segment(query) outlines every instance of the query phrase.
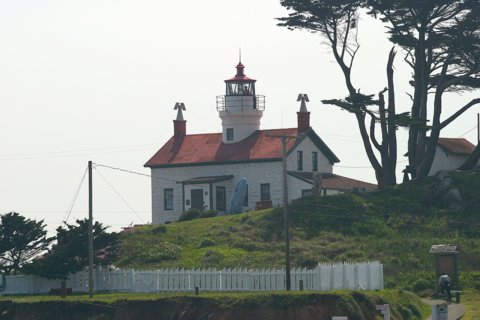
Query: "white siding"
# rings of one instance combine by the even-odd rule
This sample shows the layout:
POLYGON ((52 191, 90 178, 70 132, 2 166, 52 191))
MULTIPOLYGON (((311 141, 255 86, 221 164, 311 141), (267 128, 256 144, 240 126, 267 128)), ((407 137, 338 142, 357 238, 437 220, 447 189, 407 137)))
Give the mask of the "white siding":
MULTIPOLYGON (((204 201, 207 206, 206 210, 215 209, 215 186, 226 186, 226 193, 227 209, 229 208, 229 204, 232 193, 236 185, 241 178, 246 178, 248 186, 248 209, 253 211, 256 202, 260 201, 260 183, 270 183, 270 187, 271 199, 274 206, 281 205, 283 192, 282 185, 282 168, 281 161, 276 162, 264 162, 236 164, 214 165, 185 167, 157 168, 152 169, 152 223, 156 224, 179 220, 178 219, 183 210, 182 195, 182 184, 177 182, 186 180, 197 177, 229 175, 235 175, 231 180, 219 182, 214 184, 212 189, 213 195, 213 208, 210 208, 210 189, 208 184, 203 184, 185 185, 185 201, 190 199, 190 190, 200 188, 204 189, 204 201), (174 188, 174 211, 164 211, 163 188, 174 188)), ((189 210, 189 206, 185 205, 185 210, 189 210)))
POLYGON ((297 171, 297 151, 303 151, 303 171, 308 172, 312 172, 312 152, 318 152, 318 172, 328 173, 332 173, 332 165, 326 157, 307 136, 295 149, 292 150, 287 158, 287 170, 292 171, 297 171))
POLYGON ((288 175, 287 177, 288 187, 288 201, 290 202, 293 200, 298 199, 302 197, 302 190, 312 189, 312 184, 306 182, 292 176, 288 175))
POLYGON ((433 175, 442 170, 453 170, 457 169, 464 164, 468 157, 468 155, 458 155, 446 153, 443 149, 437 146, 435 155, 429 175, 433 175))
MULTIPOLYGON (((283 205, 283 197, 282 164, 280 160, 274 162, 261 162, 234 164, 227 164, 183 167, 157 168, 152 169, 152 224, 161 224, 178 220, 183 210, 188 210, 191 206, 186 204, 189 199, 191 204, 190 193, 191 189, 203 189, 204 204, 206 210, 215 209, 215 186, 226 186, 226 206, 228 211, 230 204, 230 199, 236 185, 241 178, 246 178, 248 186, 248 207, 244 210, 254 210, 256 202, 260 201, 260 183, 270 183, 270 194, 273 206, 283 205), (222 175, 235 175, 231 180, 214 183, 211 191, 209 184, 187 184, 182 191, 182 184, 177 182, 199 177, 214 176, 222 175), (164 210, 164 188, 174 188, 173 210, 164 210), (210 207, 210 192, 212 192, 212 207, 210 207), (182 200, 184 193, 184 203, 182 200)), ((307 137, 287 156, 287 171, 297 171, 297 151, 303 151, 303 171, 312 172, 312 152, 318 152, 318 172, 332 173, 332 166, 327 159, 311 140, 307 137)), ((289 193, 288 197, 289 201, 300 198, 304 189, 310 189, 313 185, 288 175, 287 180, 289 193)))

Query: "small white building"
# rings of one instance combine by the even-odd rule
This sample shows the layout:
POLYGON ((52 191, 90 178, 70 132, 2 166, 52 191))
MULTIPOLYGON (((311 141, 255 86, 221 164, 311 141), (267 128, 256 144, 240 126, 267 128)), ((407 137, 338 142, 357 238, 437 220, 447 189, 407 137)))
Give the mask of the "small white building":
POLYGON ((186 121, 183 117, 183 104, 176 104, 177 117, 174 121, 174 134, 153 156, 144 166, 151 168, 152 178, 152 224, 159 224, 177 221, 182 213, 191 208, 229 212, 231 198, 236 185, 242 178, 246 179, 247 185, 243 207, 245 211, 281 205, 283 200, 282 136, 286 141, 286 156, 288 201, 311 194, 314 183, 314 173, 321 173, 315 177, 321 181, 322 194, 327 195, 356 189, 375 189, 376 185, 343 177, 333 174, 333 165, 340 161, 310 126, 310 114, 307 110, 306 103, 309 97, 299 94, 300 110, 297 114, 297 128, 260 130, 260 121, 265 109, 265 98, 255 92, 255 80, 247 77, 244 73, 244 65, 240 63, 236 66, 237 72, 233 78, 226 80, 226 94, 217 97, 217 110, 222 121, 222 132, 210 134, 186 134, 186 121))
POLYGON ((437 144, 435 155, 429 174, 429 175, 433 175, 440 171, 447 170, 455 170, 464 164, 475 148, 475 145, 463 138, 439 138, 437 144))

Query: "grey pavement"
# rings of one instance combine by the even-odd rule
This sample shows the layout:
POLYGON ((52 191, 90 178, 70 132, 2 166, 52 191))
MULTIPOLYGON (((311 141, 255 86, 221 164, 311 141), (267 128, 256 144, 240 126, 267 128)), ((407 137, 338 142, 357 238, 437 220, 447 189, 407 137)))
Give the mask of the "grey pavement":
MULTIPOLYGON (((459 319, 464 315, 465 311, 465 309, 463 305, 452 302, 452 303, 448 305, 448 320, 455 320, 459 319)), ((445 302, 446 301, 442 300, 422 299, 423 302, 429 304, 429 305, 433 305, 445 303, 445 302)), ((426 320, 431 320, 433 316, 431 316, 426 320)))

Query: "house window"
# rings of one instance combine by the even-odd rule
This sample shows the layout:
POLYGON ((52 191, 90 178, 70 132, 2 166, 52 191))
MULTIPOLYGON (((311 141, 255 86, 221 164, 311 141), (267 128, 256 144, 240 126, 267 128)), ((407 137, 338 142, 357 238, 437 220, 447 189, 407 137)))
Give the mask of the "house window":
POLYGON ((260 185, 261 190, 261 199, 259 200, 263 201, 270 200, 270 185, 269 183, 265 183, 260 185))
POLYGON ((224 186, 216 186, 216 209, 219 211, 225 211, 226 209, 226 187, 224 186))
POLYGON ((248 184, 246 185, 245 196, 243 204, 244 207, 248 207, 248 184))
POLYGON ((234 140, 234 129, 232 128, 227 128, 226 135, 226 140, 228 140, 229 141, 234 140))
POLYGON ((169 188, 170 189, 164 189, 164 210, 173 210, 173 198, 174 192, 173 194, 173 189, 169 188))
POLYGON ((318 171, 318 152, 312 152, 312 171, 318 171))
POLYGON ((303 151, 297 151, 297 169, 298 171, 302 171, 303 169, 303 151))

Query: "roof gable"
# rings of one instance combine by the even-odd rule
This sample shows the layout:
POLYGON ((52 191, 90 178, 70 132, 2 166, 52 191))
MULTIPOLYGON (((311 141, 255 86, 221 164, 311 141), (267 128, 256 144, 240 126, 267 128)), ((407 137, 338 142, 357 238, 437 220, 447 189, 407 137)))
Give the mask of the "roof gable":
POLYGON ((475 147, 474 145, 467 140, 463 138, 439 138, 438 141, 437 145, 445 151, 445 152, 453 154, 464 155, 469 155, 474 151, 475 147))
MULTIPOLYGON (((321 173, 322 183, 322 187, 329 189, 337 190, 342 191, 346 191, 356 189, 374 190, 379 189, 377 185, 366 182, 345 177, 336 174, 330 173, 321 173)), ((313 177, 314 173, 308 172, 288 171, 289 175, 299 179, 313 185, 314 184, 313 177)))
POLYGON ((316 133, 312 128, 311 128, 307 131, 305 136, 308 136, 317 147, 327 158, 330 162, 332 164, 340 162, 338 158, 333 152, 325 143, 316 133))

